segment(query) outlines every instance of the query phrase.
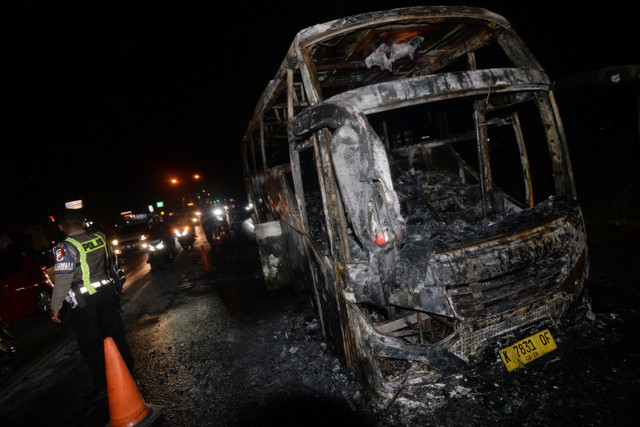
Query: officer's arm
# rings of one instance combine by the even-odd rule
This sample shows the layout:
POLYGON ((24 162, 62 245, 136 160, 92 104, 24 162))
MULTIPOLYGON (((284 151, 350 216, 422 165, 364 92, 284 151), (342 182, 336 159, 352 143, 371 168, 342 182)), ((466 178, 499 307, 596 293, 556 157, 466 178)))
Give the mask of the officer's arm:
POLYGON ((55 274, 55 281, 53 290, 52 294, 51 309, 59 311, 62 307, 64 301, 67 294, 71 288, 71 284, 73 280, 73 273, 69 274, 55 274))
POLYGON ((75 269, 76 261, 70 246, 63 242, 58 245, 54 250, 55 257, 56 261, 54 267, 55 282, 52 294, 51 311, 51 317, 54 322, 59 323, 60 321, 58 317, 59 311, 62 307, 65 297, 70 290, 73 279, 73 273, 75 269))

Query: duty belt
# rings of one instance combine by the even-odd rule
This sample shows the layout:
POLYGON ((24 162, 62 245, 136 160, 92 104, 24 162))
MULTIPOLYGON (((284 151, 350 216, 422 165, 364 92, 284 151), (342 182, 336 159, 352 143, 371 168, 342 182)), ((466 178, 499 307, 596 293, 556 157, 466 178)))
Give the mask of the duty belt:
MULTIPOLYGON (((92 283, 89 286, 95 289, 100 287, 101 286, 107 285, 112 283, 110 280, 104 279, 103 280, 92 283)), ((84 285, 80 287, 79 288, 80 293, 84 294, 89 292, 89 289, 85 286, 84 285)))

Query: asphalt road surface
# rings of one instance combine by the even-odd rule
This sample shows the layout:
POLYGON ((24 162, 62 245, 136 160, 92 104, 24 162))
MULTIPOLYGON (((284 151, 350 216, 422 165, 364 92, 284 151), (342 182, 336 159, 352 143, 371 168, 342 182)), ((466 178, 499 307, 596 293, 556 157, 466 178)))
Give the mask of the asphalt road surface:
MULTIPOLYGON (((640 241, 626 237, 590 233, 591 273, 589 285, 596 319, 584 323, 565 336, 557 338, 558 350, 509 374, 498 359, 488 359, 483 366, 410 391, 402 389, 392 401, 370 396, 359 386, 326 345, 309 300, 288 290, 266 291, 262 281, 257 249, 250 235, 235 234, 227 244, 215 247, 208 256, 213 269, 204 272, 200 245, 206 244, 200 231, 194 252, 182 253, 163 271, 150 271, 143 255, 125 259, 129 287, 121 303, 127 334, 136 365, 133 374, 145 403, 163 408, 159 424, 179 426, 316 425, 428 425, 447 426, 470 425, 636 425, 639 412, 636 402, 640 391, 638 330, 640 294, 640 241)), ((13 330, 33 334, 33 341, 43 343, 9 381, 4 381, 0 395, 0 426, 104 426, 110 418, 107 400, 91 405, 83 405, 80 396, 89 388, 89 375, 65 324, 56 330, 36 316, 13 330)))

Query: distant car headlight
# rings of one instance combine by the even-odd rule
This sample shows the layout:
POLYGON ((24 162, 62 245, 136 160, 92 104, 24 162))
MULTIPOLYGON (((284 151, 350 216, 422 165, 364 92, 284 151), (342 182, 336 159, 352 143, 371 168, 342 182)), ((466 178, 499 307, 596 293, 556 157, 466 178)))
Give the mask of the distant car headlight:
POLYGON ((223 210, 219 208, 216 208, 213 210, 213 214, 219 216, 223 214, 223 210))
POLYGON ((151 244, 148 245, 148 250, 151 251, 155 251, 162 250, 165 246, 164 242, 160 242, 155 246, 151 244))
POLYGON ((117 246, 119 243, 117 239, 115 239, 112 241, 112 245, 114 246, 117 246))
POLYGON ((141 242, 142 241, 143 241, 147 239, 148 237, 148 235, 144 234, 140 237, 141 242))

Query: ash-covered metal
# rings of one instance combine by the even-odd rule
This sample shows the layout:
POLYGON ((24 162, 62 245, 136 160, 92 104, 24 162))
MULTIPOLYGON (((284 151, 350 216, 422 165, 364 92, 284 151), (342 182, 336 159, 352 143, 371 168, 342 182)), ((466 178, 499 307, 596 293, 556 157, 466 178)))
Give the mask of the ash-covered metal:
MULTIPOLYGON (((359 15, 312 27, 298 33, 277 75, 266 88, 248 128, 243 147, 247 189, 255 207, 254 220, 260 228, 280 230, 259 239, 267 283, 286 282, 311 295, 324 336, 359 380, 378 394, 389 397, 418 377, 433 379, 444 373, 458 372, 486 357, 499 358, 499 350, 542 330, 559 335, 577 308, 589 308, 584 286, 589 264, 584 225, 577 198, 566 141, 549 79, 542 68, 505 19, 482 9, 459 7, 418 7, 359 15)), ((525 363, 540 356, 527 353, 525 363)))

